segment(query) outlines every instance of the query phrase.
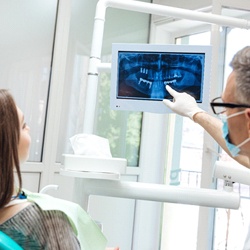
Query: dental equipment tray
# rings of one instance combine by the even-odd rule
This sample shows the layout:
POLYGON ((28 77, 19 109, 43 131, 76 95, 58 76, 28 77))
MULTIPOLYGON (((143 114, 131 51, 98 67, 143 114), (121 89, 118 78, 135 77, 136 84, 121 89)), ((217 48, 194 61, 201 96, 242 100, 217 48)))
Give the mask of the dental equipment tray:
POLYGON ((92 172, 105 173, 112 173, 125 174, 126 172, 127 160, 123 158, 110 158, 98 157, 81 155, 67 154, 63 154, 63 159, 62 163, 63 167, 63 170, 78 171, 92 172))

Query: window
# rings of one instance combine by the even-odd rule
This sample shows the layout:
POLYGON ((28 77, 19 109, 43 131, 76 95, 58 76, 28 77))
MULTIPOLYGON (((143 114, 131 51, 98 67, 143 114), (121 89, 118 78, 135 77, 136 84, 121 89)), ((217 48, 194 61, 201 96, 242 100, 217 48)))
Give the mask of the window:
MULTIPOLYGON (((93 27, 95 9, 97 1, 85 1, 74 0, 73 3, 68 52, 68 56, 66 74, 66 81, 64 97, 64 114, 62 117, 60 141, 57 154, 57 161, 60 162, 62 153, 72 153, 71 145, 69 143, 69 138, 75 134, 82 133, 84 116, 84 100, 86 89, 89 57, 93 27), (89 2, 87 7, 86 2, 89 2)), ((94 132, 95 134, 109 139, 112 157, 127 158, 129 166, 138 166, 140 143, 140 136, 142 117, 142 113, 138 112, 117 112, 110 110, 109 103, 110 73, 100 72, 98 91, 96 116, 94 132)), ((140 43, 147 43, 149 31, 149 15, 147 14, 130 12, 111 8, 107 10, 102 52, 102 62, 111 62, 111 44, 117 42, 140 43)))
POLYGON ((51 0, 35 1, 29 0, 24 3, 21 1, 1 1, 1 7, 0 11, 1 17, 0 28, 1 32, 0 47, 0 87, 9 89, 13 95, 19 107, 23 110, 27 124, 32 128, 30 132, 32 140, 29 161, 39 162, 42 160, 43 140, 44 135, 50 78, 51 70, 53 45, 57 10, 57 0, 51 0))

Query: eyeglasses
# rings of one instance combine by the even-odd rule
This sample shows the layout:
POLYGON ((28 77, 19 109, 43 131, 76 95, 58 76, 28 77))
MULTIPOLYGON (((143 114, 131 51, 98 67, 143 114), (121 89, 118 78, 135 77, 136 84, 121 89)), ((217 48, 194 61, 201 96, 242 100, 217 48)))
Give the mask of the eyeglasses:
POLYGON ((213 99, 210 103, 210 105, 215 115, 216 114, 221 114, 225 112, 226 110, 226 108, 250 108, 250 105, 240 104, 228 103, 224 103, 221 98, 222 97, 217 97, 213 99))

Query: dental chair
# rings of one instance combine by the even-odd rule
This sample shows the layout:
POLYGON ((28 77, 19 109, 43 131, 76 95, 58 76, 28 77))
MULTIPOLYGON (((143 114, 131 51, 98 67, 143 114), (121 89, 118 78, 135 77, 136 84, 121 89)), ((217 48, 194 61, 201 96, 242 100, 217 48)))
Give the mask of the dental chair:
POLYGON ((12 239, 7 235, 4 233, 0 231, 0 250, 23 250, 23 248, 22 248, 12 239))

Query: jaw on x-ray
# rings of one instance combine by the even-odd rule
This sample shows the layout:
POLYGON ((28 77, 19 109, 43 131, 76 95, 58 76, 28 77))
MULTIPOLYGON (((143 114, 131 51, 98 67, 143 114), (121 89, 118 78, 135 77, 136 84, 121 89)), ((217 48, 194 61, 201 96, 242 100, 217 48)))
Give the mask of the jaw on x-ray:
POLYGON ((182 92, 186 92, 190 94, 195 98, 197 102, 201 102, 202 88, 202 72, 205 58, 204 54, 186 53, 165 53, 163 52, 159 53, 151 52, 147 53, 133 52, 119 52, 118 66, 120 69, 119 73, 118 98, 137 99, 149 99, 153 100, 172 99, 172 98, 166 90, 166 85, 170 86, 177 91, 182 92))

